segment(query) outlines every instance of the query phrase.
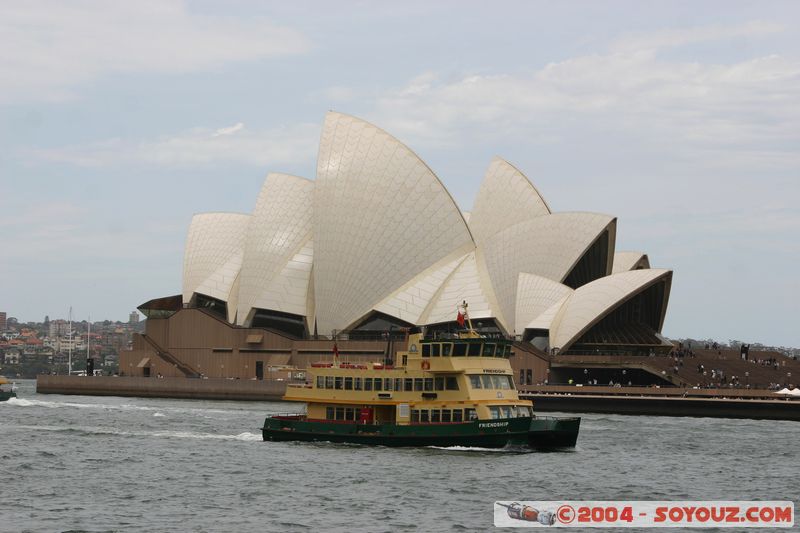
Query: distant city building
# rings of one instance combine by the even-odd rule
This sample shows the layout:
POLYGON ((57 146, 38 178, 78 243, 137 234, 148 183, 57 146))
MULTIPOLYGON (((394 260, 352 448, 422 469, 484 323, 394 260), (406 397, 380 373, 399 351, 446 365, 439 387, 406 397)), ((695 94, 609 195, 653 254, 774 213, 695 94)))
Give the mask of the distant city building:
POLYGON ((7 313, 5 312, 0 312, 0 332, 5 331, 5 330, 7 326, 7 313))
POLYGON ((48 336, 51 338, 55 338, 60 336, 65 335, 69 332, 69 322, 62 319, 57 319, 50 322, 48 330, 48 336))
POLYGON ((4 364, 19 364, 20 360, 20 352, 17 350, 7 350, 5 353, 3 358, 4 364))
POLYGON ((81 350, 85 348, 84 338, 75 334, 71 335, 65 334, 65 335, 54 338, 50 338, 45 341, 44 345, 52 348, 57 352, 66 353, 71 350, 74 352, 81 350))
POLYGON ((139 322, 139 313, 136 311, 134 311, 130 313, 129 318, 129 323, 132 327, 133 326, 139 322))

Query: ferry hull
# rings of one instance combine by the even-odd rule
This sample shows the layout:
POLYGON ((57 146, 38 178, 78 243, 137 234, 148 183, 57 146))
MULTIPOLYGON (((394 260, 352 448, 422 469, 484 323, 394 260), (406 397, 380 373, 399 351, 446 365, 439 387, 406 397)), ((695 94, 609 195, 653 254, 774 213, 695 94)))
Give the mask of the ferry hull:
POLYGON ((568 417, 564 418, 550 417, 533 417, 528 435, 529 442, 529 446, 542 449, 561 448, 570 448, 575 447, 580 427, 580 417, 568 417))
POLYGON ((462 446, 467 447, 500 448, 507 446, 527 446, 537 448, 555 448, 573 446, 577 437, 578 426, 572 423, 564 425, 555 424, 552 418, 544 424, 526 417, 500 420, 478 421, 450 424, 412 425, 397 425, 393 424, 369 425, 323 421, 306 421, 299 417, 278 416, 267 418, 262 431, 264 441, 320 441, 401 447, 439 446, 443 447, 462 446), (534 425, 537 430, 532 432, 534 425), (568 433, 574 430, 574 435, 568 433))

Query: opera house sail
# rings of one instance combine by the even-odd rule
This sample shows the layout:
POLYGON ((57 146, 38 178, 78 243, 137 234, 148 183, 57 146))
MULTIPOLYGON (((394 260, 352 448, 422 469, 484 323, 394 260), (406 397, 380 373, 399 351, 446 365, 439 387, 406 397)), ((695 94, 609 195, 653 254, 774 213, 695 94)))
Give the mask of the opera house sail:
POLYGON ((272 171, 266 178, 251 213, 201 213, 192 218, 186 242, 181 296, 154 299, 139 307, 152 322, 152 330, 136 341, 130 372, 168 359, 177 375, 220 373, 215 357, 242 356, 236 366, 242 375, 253 375, 255 354, 272 362, 291 360, 299 365, 330 348, 314 347, 313 342, 365 342, 364 355, 410 326, 445 332, 456 328, 457 306, 466 300, 475 328, 483 334, 514 338, 520 348, 543 354, 650 353, 671 347, 661 333, 671 288, 672 271, 652 268, 646 253, 616 250, 617 219, 612 215, 584 212, 553 212, 544 197, 523 172, 501 157, 490 161, 470 214, 462 211, 432 169, 408 147, 384 130, 355 117, 331 111, 324 119, 314 180, 272 171), (207 331, 207 338, 184 339, 189 326, 207 331))

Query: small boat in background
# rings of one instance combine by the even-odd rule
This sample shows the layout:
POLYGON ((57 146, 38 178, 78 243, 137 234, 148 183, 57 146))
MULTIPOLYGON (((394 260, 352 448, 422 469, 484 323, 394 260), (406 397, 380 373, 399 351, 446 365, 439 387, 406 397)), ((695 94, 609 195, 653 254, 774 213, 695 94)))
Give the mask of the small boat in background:
POLYGON ((15 387, 13 383, 9 382, 7 378, 0 376, 0 401, 5 401, 11 398, 16 397, 15 387), (8 390, 5 389, 4 386, 8 386, 8 390))

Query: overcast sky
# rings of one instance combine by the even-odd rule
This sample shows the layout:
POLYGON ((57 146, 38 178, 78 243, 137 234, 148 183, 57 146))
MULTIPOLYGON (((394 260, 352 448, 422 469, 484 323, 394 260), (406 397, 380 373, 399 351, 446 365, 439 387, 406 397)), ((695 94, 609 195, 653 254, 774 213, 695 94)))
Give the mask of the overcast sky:
POLYGON ((318 138, 325 111, 332 109, 359 116, 389 131, 416 151, 439 176, 464 211, 469 211, 491 156, 500 154, 524 171, 556 211, 597 211, 618 216, 617 249, 648 252, 652 266, 675 269, 665 334, 671 337, 717 338, 800 347, 800 2, 382 2, 183 2, 168 0, 126 2, 0 1, 0 310, 25 321, 66 316, 71 305, 77 318, 127 320, 128 313, 147 299, 180 293, 183 246, 192 213, 207 211, 251 212, 265 174, 275 170, 314 178, 318 138))

